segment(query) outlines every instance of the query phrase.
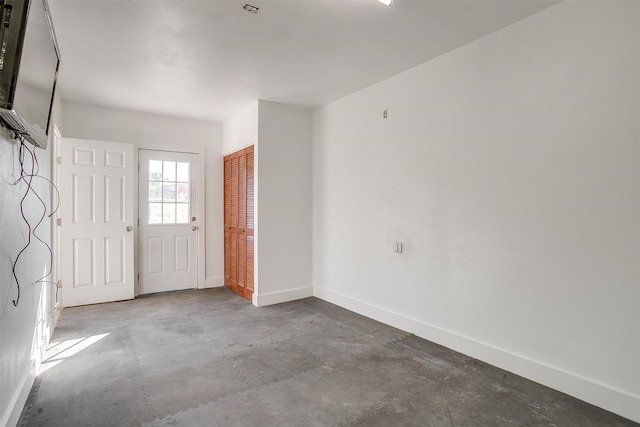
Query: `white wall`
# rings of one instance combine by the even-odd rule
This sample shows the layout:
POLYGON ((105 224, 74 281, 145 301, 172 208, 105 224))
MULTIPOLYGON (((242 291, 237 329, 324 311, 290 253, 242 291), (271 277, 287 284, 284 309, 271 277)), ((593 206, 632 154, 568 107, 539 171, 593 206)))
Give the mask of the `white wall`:
POLYGON ((252 302, 259 307, 312 296, 312 168, 312 111, 259 100, 252 104, 223 123, 223 153, 228 154, 250 145, 254 145, 255 237, 254 265, 255 289, 252 302))
POLYGON ((312 296, 312 156, 312 114, 310 110, 300 109, 259 100, 259 138, 257 162, 257 238, 258 288, 256 304, 260 306, 312 296))
POLYGON ((565 2, 378 84, 314 111, 314 287, 317 296, 386 322, 550 386, 640 422, 640 309, 640 19, 640 2, 565 2), (393 253, 393 242, 404 243, 404 254, 393 253), (389 119, 382 119, 382 110, 388 109, 389 119))
MULTIPOLYGON (((27 184, 23 182, 12 185, 20 177, 19 154, 19 142, 12 140, 6 132, 0 130, 0 426, 16 426, 31 388, 53 330, 55 313, 55 285, 35 282, 52 269, 49 249, 31 235, 31 245, 21 254, 16 265, 16 272, 20 285, 20 296, 16 307, 12 303, 18 296, 16 282, 13 277, 12 266, 18 254, 27 243, 29 236, 28 228, 21 215, 20 203, 27 191, 27 184)), ((35 195, 31 192, 24 198, 23 209, 32 227, 36 225, 45 209, 35 195)), ((51 214, 53 193, 46 180, 34 178, 31 185, 46 204, 46 215, 51 214)), ((50 180, 52 143, 51 136, 47 150, 35 149, 40 169, 39 175, 50 180)), ((35 232, 38 236, 51 247, 51 220, 47 216, 35 232)), ((60 124, 59 110, 60 104, 56 98, 51 121, 60 124)), ((31 170, 30 156, 26 156, 25 168, 28 174, 31 170)), ((44 280, 56 282, 55 273, 44 280)), ((34 150, 33 145, 27 144, 28 149, 34 150)))
POLYGON ((223 286, 223 216, 222 126, 214 123, 121 110, 64 102, 63 107, 64 137, 132 143, 137 147, 177 150, 175 151, 205 150, 205 231, 206 287, 223 286))
POLYGON ((229 154, 251 145, 256 145, 258 141, 258 101, 256 101, 231 117, 223 123, 223 142, 222 151, 224 155, 229 154))

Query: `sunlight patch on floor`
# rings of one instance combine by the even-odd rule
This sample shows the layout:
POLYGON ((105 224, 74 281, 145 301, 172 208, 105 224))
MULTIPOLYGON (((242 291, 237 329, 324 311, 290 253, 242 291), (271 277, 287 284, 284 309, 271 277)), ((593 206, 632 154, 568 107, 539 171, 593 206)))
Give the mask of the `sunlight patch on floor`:
POLYGON ((68 340, 60 342, 52 342, 49 347, 45 355, 45 357, 40 367, 39 374, 43 373, 52 368, 58 365, 67 359, 74 356, 109 335, 109 333, 105 333, 81 338, 68 340))

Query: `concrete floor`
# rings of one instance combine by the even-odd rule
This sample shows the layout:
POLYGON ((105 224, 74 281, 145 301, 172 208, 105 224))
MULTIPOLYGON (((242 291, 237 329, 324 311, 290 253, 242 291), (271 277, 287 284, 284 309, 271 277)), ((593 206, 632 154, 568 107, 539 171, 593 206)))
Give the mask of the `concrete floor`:
POLYGON ((553 390, 411 335, 314 298, 257 309, 226 288, 152 295, 131 301, 65 309, 55 330, 44 371, 37 378, 22 415, 20 426, 466 426, 632 426, 637 424, 553 390))

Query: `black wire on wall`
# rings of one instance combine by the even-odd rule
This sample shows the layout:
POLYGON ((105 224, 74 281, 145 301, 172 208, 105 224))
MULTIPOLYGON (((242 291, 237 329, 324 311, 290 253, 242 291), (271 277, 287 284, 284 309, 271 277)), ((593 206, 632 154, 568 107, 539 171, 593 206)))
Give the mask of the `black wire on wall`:
POLYGON ((11 185, 18 185, 21 181, 26 185, 26 189, 21 199, 19 204, 21 215, 28 229, 28 235, 26 244, 18 253, 14 261, 12 268, 13 276, 16 282, 17 292, 16 298, 12 301, 13 305, 17 307, 19 303, 21 291, 21 284, 16 271, 17 264, 23 254, 32 243, 32 237, 44 245, 45 245, 49 253, 49 267, 44 276, 34 282, 39 283, 52 284, 56 286, 56 303, 58 299, 58 284, 49 279, 52 273, 53 260, 53 252, 50 245, 37 234, 37 230, 45 220, 47 209, 47 205, 43 199, 38 193, 33 184, 34 179, 44 180, 52 186, 56 194, 56 204, 54 209, 49 213, 48 218, 52 217, 58 210, 60 205, 60 195, 57 186, 49 179, 40 175, 40 168, 35 150, 35 146, 32 150, 25 143, 24 139, 21 139, 19 150, 20 177, 11 185), (33 228, 25 213, 25 201, 29 198, 30 194, 34 196, 42 206, 42 214, 33 228))

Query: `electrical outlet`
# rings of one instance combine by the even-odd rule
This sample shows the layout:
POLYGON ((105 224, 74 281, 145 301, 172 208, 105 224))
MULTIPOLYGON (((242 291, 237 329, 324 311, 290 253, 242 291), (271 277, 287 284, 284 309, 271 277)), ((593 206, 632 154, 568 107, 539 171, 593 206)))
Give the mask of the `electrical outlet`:
POLYGON ((397 242, 396 244, 395 242, 394 252, 398 253, 402 253, 403 249, 403 244, 399 242, 397 242))

